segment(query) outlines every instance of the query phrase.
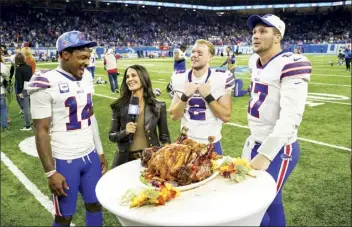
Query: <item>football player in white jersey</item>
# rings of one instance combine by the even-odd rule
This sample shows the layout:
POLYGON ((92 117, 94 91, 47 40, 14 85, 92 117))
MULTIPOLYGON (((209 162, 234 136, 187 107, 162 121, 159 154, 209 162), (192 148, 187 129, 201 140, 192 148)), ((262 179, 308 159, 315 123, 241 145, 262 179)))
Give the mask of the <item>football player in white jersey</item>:
POLYGON ((185 51, 186 51, 187 47, 186 45, 181 45, 179 49, 175 49, 174 54, 174 71, 186 70, 186 61, 187 59, 185 51))
POLYGON ((91 73, 85 69, 89 63, 90 52, 89 47, 96 46, 96 42, 87 41, 83 33, 76 31, 71 31, 62 34, 57 41, 56 46, 60 56, 60 64, 56 69, 40 74, 35 74, 28 85, 28 90, 31 96, 31 109, 35 130, 36 147, 47 177, 50 189, 53 194, 53 200, 55 211, 55 220, 52 226, 69 226, 76 209, 77 196, 79 191, 85 203, 86 211, 86 226, 102 226, 102 208, 97 199, 95 192, 95 187, 100 177, 107 171, 107 163, 104 157, 97 122, 93 112, 92 97, 94 91, 91 73))
POLYGON ((95 75, 94 77, 95 72, 96 60, 98 56, 97 57, 96 51, 95 49, 91 49, 91 52, 89 60, 89 64, 87 68, 87 70, 91 72, 93 79, 94 81, 94 79, 95 75))
POLYGON ((189 129, 188 136, 198 142, 208 144, 208 136, 215 136, 214 150, 218 153, 222 154, 221 142, 221 134, 222 124, 230 120, 232 110, 231 91, 234 85, 235 79, 232 73, 227 70, 220 70, 210 69, 209 65, 215 53, 214 47, 212 43, 206 40, 197 40, 192 49, 191 60, 191 70, 174 72, 172 79, 172 85, 175 93, 170 108, 170 113, 173 120, 181 119, 181 129, 184 125, 189 129))
POLYGON ((298 161, 300 152, 299 145, 297 139, 297 129, 301 123, 308 91, 308 85, 312 68, 311 64, 307 58, 301 55, 282 51, 281 46, 281 41, 285 32, 285 23, 278 17, 272 14, 268 14, 261 17, 257 15, 252 15, 247 22, 253 33, 252 40, 253 50, 256 54, 249 59, 249 68, 251 71, 251 97, 248 108, 248 122, 251 134, 245 143, 243 151, 243 156, 251 160, 250 164, 254 169, 265 170, 277 181, 277 195, 273 202, 269 207, 262 221, 262 226, 286 226, 284 208, 282 202, 282 189, 283 185, 295 167, 298 161))

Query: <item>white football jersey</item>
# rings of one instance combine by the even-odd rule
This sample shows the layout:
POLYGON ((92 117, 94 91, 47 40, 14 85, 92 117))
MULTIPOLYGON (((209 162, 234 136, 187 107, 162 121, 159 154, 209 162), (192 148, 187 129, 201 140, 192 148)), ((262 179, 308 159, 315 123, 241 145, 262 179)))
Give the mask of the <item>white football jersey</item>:
POLYGON ((249 58, 248 64, 248 68, 250 73, 252 73, 252 69, 253 71, 252 67, 255 66, 256 66, 256 62, 259 57, 259 55, 255 53, 249 58))
POLYGON ((308 90, 308 83, 312 69, 310 61, 305 57, 301 55, 288 52, 281 52, 275 56, 266 64, 262 66, 260 63, 259 55, 255 54, 249 59, 249 68, 251 72, 251 98, 248 107, 248 122, 251 134, 255 141, 263 143, 269 136, 283 139, 284 143, 289 144, 297 141, 297 129, 302 119, 308 90), (296 96, 292 100, 292 92, 296 96))
MULTIPOLYGON (((189 129, 188 136, 198 142, 208 144, 208 136, 215 136, 215 143, 221 139, 221 131, 223 122, 214 115, 207 103, 199 93, 195 93, 187 102, 184 115, 181 120, 181 129, 184 125, 189 129)), ((182 95, 186 81, 202 84, 210 80, 211 86, 211 95, 217 100, 222 96, 231 92, 235 82, 235 79, 233 75, 230 71, 209 69, 207 73, 198 79, 192 74, 192 70, 174 72, 172 79, 172 84, 174 91, 180 99, 182 95)))
POLYGON ((86 69, 81 80, 77 81, 70 75, 59 67, 43 74, 34 74, 31 80, 28 84, 28 88, 31 98, 31 113, 33 119, 41 119, 51 117, 51 126, 50 130, 51 138, 52 155, 55 158, 66 160, 74 159, 82 157, 90 153, 95 147, 93 139, 93 132, 91 127, 90 114, 90 110, 92 107, 92 96, 94 92, 93 83, 93 79, 90 73, 86 69))
POLYGON ((11 64, 16 65, 15 62, 16 54, 14 54, 10 56, 10 60, 11 64))
POLYGON ((183 58, 187 60, 187 57, 185 52, 184 52, 180 49, 175 49, 174 52, 175 55, 176 51, 178 53, 180 58, 183 58))
POLYGON ((96 54, 92 52, 90 55, 89 61, 91 62, 89 64, 88 67, 95 67, 96 65, 96 54))

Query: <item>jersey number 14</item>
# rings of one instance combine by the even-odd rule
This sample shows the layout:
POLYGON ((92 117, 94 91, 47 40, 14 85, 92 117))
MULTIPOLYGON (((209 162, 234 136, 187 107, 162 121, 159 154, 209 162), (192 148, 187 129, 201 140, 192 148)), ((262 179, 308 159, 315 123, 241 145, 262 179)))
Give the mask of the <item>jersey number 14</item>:
MULTIPOLYGON (((71 97, 67 98, 65 102, 65 107, 69 107, 69 123, 66 123, 67 132, 68 131, 80 129, 81 129, 81 122, 82 121, 78 121, 78 106, 77 101, 75 95, 71 97)), ((87 102, 81 113, 81 120, 87 120, 88 118, 88 126, 92 125, 91 124, 90 115, 90 110, 92 106, 92 96, 89 92, 87 95, 87 102)))

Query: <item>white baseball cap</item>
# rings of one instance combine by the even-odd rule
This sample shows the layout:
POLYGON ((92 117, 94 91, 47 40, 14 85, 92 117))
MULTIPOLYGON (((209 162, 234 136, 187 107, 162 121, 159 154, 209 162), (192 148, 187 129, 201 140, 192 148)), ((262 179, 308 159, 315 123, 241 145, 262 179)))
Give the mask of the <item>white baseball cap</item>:
POLYGON ((247 21, 247 25, 252 29, 259 23, 261 22, 270 27, 274 27, 278 29, 282 37, 284 37, 285 29, 285 23, 278 17, 272 14, 267 14, 263 16, 262 17, 258 15, 253 15, 249 17, 247 21))

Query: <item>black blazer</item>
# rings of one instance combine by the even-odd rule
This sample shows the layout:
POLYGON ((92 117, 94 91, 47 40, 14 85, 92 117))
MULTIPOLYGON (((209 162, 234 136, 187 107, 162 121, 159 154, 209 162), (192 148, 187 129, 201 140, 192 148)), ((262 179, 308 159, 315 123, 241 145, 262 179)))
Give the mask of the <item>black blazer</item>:
POLYGON ((24 82, 29 82, 32 76, 32 67, 26 64, 22 64, 22 65, 17 66, 15 70, 15 76, 16 90, 16 94, 21 94, 24 88, 24 82))
MULTIPOLYGON (((155 116, 152 111, 152 106, 145 104, 144 116, 145 132, 146 137, 149 147, 156 146, 160 146, 159 140, 163 144, 167 143, 171 143, 170 136, 167 124, 167 117, 166 106, 165 102, 157 101, 156 105, 158 116, 155 116), (157 128, 158 127, 159 135, 158 137, 157 128)), ((113 110, 111 123, 111 127, 109 133, 109 140, 113 142, 117 142, 117 147, 120 152, 125 152, 129 146, 129 135, 126 134, 126 126, 128 122, 130 122, 128 115, 128 105, 118 112, 113 110)))

